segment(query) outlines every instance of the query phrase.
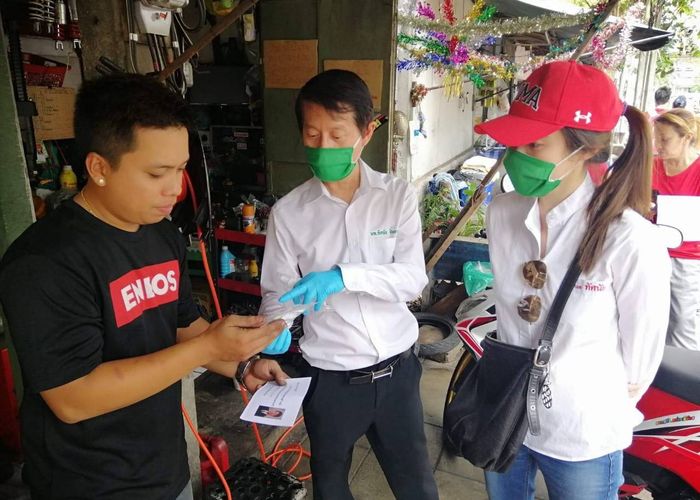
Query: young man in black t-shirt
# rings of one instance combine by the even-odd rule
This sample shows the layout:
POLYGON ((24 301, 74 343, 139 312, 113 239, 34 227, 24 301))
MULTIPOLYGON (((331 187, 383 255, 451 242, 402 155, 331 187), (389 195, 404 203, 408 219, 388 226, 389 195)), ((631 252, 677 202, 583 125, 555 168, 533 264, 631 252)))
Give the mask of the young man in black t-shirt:
MULTIPOLYGON (((36 499, 186 499, 189 475, 180 402, 180 379, 200 364, 232 378, 238 364, 269 345, 285 326, 283 322, 264 323, 263 318, 230 316, 211 325, 199 317, 192 299, 190 282, 186 272, 186 249, 181 234, 166 218, 178 198, 187 161, 189 114, 184 101, 153 80, 140 75, 109 77, 85 83, 77 96, 75 122, 77 145, 84 154, 89 183, 77 196, 26 230, 9 249, 0 264, 0 297, 21 365, 25 394, 20 414, 25 458, 24 477, 36 499)), ((260 360, 251 364, 245 382, 250 388, 272 378, 282 382, 286 376, 274 361, 260 360)))

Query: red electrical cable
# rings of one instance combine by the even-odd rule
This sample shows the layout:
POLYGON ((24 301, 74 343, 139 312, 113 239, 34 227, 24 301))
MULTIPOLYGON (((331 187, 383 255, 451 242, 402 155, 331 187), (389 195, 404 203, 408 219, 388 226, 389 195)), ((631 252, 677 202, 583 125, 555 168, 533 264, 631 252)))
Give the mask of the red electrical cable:
POLYGON ((197 431, 188 413, 183 405, 181 405, 183 415, 188 425, 198 442, 200 447, 204 452, 208 459, 212 464, 216 473, 220 480, 227 495, 228 500, 232 500, 232 495, 229 487, 223 473, 197 431))
MULTIPOLYGON (((272 454, 267 455, 257 424, 253 423, 252 428, 261 459, 275 467, 283 455, 290 453, 298 454, 297 460, 287 472, 291 475, 304 457, 311 457, 310 453, 302 447, 301 443, 297 443, 286 448, 280 449, 282 444, 295 428, 303 422, 302 416, 277 440, 272 454)), ((220 320, 223 316, 210 268, 206 249, 201 228, 197 226, 196 230, 199 241, 199 248, 206 277, 209 285, 217 316, 220 320)), ((232 496, 224 475, 195 428, 184 406, 182 406, 182 412, 189 427, 195 436, 201 448, 210 461, 226 492, 228 500, 232 500, 232 496)), ((196 195, 191 179, 185 170, 183 174, 190 195, 195 213, 197 212, 198 206, 196 195)), ((240 388, 240 393, 245 405, 249 403, 248 395, 244 388, 240 388)), ((311 473, 299 478, 299 480, 304 481, 310 479, 311 473)))
MULTIPOLYGON (((215 291, 215 287, 208 262, 206 248, 203 238, 203 234, 199 224, 196 227, 197 236, 199 241, 199 249, 203 259, 204 270, 211 292, 217 316, 220 320, 223 316, 219 302, 218 295, 215 291)), ((196 214, 198 207, 195 191, 189 175, 186 170, 183 173, 193 205, 194 212, 196 214)))

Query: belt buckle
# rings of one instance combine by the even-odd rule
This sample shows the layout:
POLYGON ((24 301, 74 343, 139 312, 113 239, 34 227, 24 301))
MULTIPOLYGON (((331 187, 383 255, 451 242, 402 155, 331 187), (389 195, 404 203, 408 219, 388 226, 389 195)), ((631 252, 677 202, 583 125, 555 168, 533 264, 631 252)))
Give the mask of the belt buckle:
POLYGON ((550 361, 551 355, 551 346, 542 344, 537 347, 534 358, 534 364, 536 367, 543 368, 547 367, 550 361))
POLYGON ((389 376, 387 377, 391 378, 393 374, 393 365, 389 365, 389 366, 377 372, 373 372, 371 373, 372 377, 371 379, 371 383, 374 383, 376 379, 377 380, 389 376))

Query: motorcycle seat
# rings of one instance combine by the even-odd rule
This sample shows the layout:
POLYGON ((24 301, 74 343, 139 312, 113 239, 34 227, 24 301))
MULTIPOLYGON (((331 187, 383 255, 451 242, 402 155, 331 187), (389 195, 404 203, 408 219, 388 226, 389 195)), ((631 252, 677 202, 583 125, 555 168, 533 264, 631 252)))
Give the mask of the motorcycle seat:
POLYGON ((700 405, 700 369, 700 351, 695 351, 674 347, 666 346, 662 362, 652 385, 653 386, 677 397, 695 404, 700 405))

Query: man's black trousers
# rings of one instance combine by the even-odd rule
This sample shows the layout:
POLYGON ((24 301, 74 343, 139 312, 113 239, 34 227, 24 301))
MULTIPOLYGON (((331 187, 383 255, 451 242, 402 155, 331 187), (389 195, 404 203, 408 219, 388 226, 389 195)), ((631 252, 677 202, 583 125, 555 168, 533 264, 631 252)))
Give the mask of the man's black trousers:
MULTIPOLYGON (((363 374, 358 371, 347 372, 323 370, 306 365, 307 375, 312 377, 311 386, 303 405, 306 426, 310 440, 314 495, 314 500, 352 500, 348 480, 354 445, 359 438, 366 435, 397 500, 435 500, 439 498, 428 455, 423 423, 423 412, 419 384, 422 368, 417 357, 412 353, 399 356, 394 365, 392 374, 369 383, 351 384, 349 379, 363 374)), ((378 371, 392 362, 391 358, 372 367, 362 369, 361 372, 378 371)))

